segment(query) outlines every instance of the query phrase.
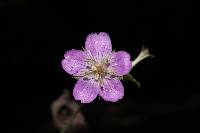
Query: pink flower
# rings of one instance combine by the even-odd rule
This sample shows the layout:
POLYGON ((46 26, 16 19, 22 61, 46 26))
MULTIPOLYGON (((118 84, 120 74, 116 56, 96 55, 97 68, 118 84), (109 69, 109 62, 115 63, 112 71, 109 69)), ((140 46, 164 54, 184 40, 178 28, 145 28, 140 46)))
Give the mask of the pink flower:
POLYGON ((94 33, 87 36, 85 44, 85 50, 77 50, 73 49, 65 53, 64 57, 66 58, 62 60, 62 66, 65 71, 73 76, 78 78, 78 82, 76 84, 73 90, 73 95, 76 100, 79 100, 83 103, 89 103, 93 101, 98 95, 102 97, 105 101, 115 102, 123 98, 124 94, 124 88, 120 80, 120 77, 129 73, 132 67, 132 63, 130 59, 130 55, 124 51, 120 51, 116 52, 112 51, 112 46, 110 38, 107 33, 102 32, 98 34, 94 33))

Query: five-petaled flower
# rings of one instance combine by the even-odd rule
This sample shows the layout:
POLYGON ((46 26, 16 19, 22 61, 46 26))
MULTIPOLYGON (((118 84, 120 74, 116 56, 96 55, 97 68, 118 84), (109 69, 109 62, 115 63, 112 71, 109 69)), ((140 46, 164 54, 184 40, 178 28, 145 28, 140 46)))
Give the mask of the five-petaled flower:
POLYGON ((80 100, 83 103, 89 103, 93 101, 98 95, 107 101, 114 102, 118 101, 118 100, 123 98, 124 94, 124 88, 120 80, 121 77, 129 73, 132 67, 132 62, 131 62, 129 53, 124 51, 120 51, 116 52, 112 51, 112 46, 110 38, 108 34, 101 31, 99 34, 94 33, 87 36, 85 44, 85 50, 77 50, 73 49, 66 52, 64 56, 65 57, 62 61, 62 66, 66 72, 79 79, 75 86, 73 90, 73 95, 76 100, 80 100))

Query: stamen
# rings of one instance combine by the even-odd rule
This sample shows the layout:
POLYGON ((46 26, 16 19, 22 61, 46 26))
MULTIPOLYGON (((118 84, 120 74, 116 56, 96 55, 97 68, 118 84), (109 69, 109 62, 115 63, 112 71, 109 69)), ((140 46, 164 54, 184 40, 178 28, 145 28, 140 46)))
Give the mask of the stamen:
POLYGON ((83 80, 89 80, 89 78, 85 77, 83 77, 83 80))
POLYGON ((111 80, 112 79, 116 77, 115 75, 110 75, 111 80))
POLYGON ((91 67, 90 66, 86 66, 86 69, 91 69, 91 67))

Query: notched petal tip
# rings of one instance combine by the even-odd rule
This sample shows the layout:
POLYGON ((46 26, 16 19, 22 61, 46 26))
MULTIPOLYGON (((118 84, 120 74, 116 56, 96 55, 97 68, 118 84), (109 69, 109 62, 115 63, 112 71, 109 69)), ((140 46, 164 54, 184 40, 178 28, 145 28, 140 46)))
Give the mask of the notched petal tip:
POLYGON ((90 38, 91 37, 97 36, 97 33, 95 32, 88 34, 86 39, 90 38))
POLYGON ((133 67, 139 63, 141 61, 148 57, 152 57, 150 58, 156 57, 154 55, 150 54, 149 49, 148 48, 143 46, 141 52, 140 53, 135 60, 132 61, 132 67, 133 67))
POLYGON ((97 33, 98 32, 94 32, 89 34, 88 33, 87 37, 96 36, 104 36, 109 37, 109 34, 105 32, 101 32, 97 33))
POLYGON ((97 36, 100 36, 109 37, 110 39, 109 34, 105 32, 101 32, 97 34, 99 35, 97 36))
POLYGON ((89 53, 94 57, 95 57, 100 60, 105 54, 113 52, 112 51, 112 47, 111 40, 108 34, 104 32, 100 32, 99 34, 95 33, 89 34, 86 39, 85 44, 85 49, 91 52, 89 53))

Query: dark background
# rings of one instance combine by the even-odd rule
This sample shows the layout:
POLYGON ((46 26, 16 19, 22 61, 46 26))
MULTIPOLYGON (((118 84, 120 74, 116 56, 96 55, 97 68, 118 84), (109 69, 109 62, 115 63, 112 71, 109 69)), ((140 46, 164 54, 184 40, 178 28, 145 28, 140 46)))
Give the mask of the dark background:
POLYGON ((122 129, 126 132, 143 131, 149 131, 169 132, 176 131, 180 132, 184 131, 193 132, 199 129, 199 116, 200 96, 198 84, 199 83, 198 72, 198 44, 196 30, 196 21, 194 4, 192 1, 146 0, 132 1, 127 0, 119 1, 115 0, 87 1, 63 1, 59 0, 55 1, 41 0, 0 0, 0 43, 1 89, 2 99, 3 103, 1 107, 3 122, 6 126, 7 132, 34 132, 51 120, 50 105, 60 94, 64 88, 72 89, 77 80, 71 79, 69 75, 65 73, 61 66, 61 61, 65 52, 73 48, 77 49, 81 49, 84 44, 87 35, 93 32, 99 32, 103 31, 108 33, 112 39, 113 49, 120 50, 124 50, 130 53, 133 59, 138 55, 141 49, 142 45, 148 46, 151 52, 157 58, 152 58, 146 59, 137 65, 131 72, 137 80, 141 82, 141 88, 137 88, 135 84, 128 82, 123 82, 125 89, 125 95, 123 99, 117 103, 110 103, 97 99, 92 103, 87 105, 85 112, 85 116, 93 132, 108 131, 120 131, 117 129, 122 129), (136 116, 139 122, 133 123, 126 127, 105 126, 101 126, 100 117, 107 113, 103 108, 110 106, 117 106, 121 107, 121 105, 130 105, 129 108, 120 108, 125 114, 129 112, 135 120, 136 116))

